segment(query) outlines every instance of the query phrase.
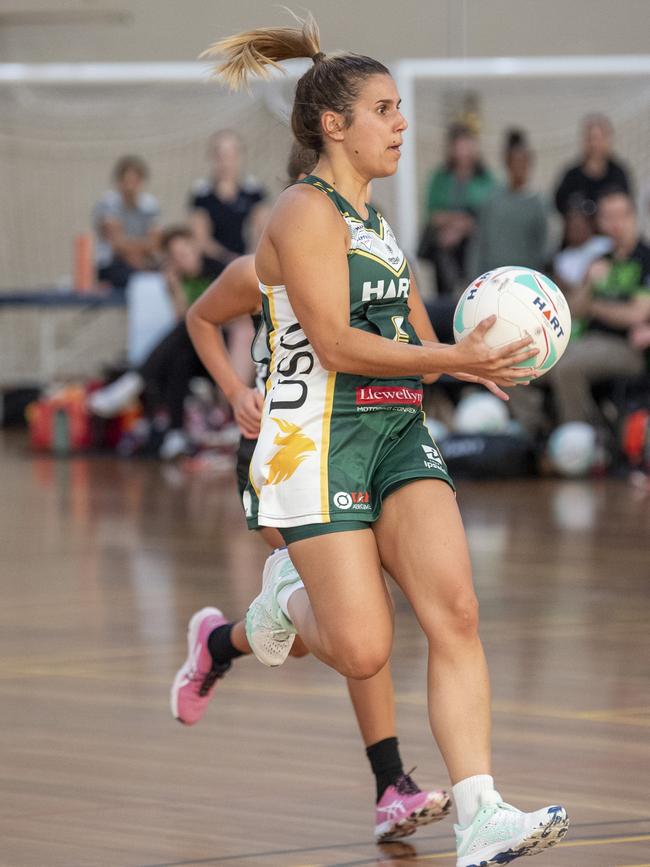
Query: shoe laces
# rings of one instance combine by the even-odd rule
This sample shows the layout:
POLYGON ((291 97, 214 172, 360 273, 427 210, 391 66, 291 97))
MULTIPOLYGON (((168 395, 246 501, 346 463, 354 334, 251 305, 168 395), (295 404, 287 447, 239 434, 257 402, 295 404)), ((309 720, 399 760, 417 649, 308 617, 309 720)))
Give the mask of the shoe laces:
POLYGON ((204 697, 212 688, 217 680, 224 676, 231 666, 231 661, 223 664, 214 664, 210 670, 205 676, 199 689, 199 696, 204 697))
POLYGON ((414 766, 408 773, 404 773, 399 775, 394 784, 394 786, 398 793, 404 795, 410 795, 419 794, 421 791, 410 775, 417 769, 414 766))
POLYGON ((483 809, 497 808, 504 812, 520 813, 521 811, 515 807, 503 801, 498 791, 494 790, 482 792, 480 797, 481 801, 481 805, 483 809))

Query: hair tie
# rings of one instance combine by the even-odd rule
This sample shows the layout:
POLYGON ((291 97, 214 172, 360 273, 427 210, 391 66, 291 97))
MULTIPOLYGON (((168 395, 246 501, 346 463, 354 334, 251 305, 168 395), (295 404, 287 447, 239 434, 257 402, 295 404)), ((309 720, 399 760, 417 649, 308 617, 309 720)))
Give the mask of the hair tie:
POLYGON ((320 51, 313 55, 311 59, 312 59, 315 65, 321 62, 326 59, 326 56, 324 52, 320 51))

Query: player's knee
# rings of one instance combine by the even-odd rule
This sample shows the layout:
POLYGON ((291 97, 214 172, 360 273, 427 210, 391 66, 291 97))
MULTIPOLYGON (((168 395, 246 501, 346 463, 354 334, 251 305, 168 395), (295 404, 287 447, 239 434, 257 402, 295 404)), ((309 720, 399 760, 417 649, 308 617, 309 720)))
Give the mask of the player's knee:
POLYGON ((390 653, 390 643, 379 639, 363 641, 345 647, 338 655, 339 662, 337 666, 340 673, 349 678, 364 680, 372 677, 380 671, 387 663, 390 653))
POLYGON ((450 628, 457 634, 464 637, 473 637, 478 632, 479 618, 479 605, 478 600, 473 591, 462 591, 454 596, 448 609, 448 618, 450 628))
POLYGON ((372 655, 367 652, 347 661, 345 667, 345 676, 352 679, 361 680, 369 679, 377 674, 387 663, 388 657, 380 654, 372 655))
POLYGON ((427 630, 429 639, 435 644, 446 643, 450 641, 466 640, 475 638, 478 633, 479 619, 479 602, 473 591, 469 590, 460 590, 449 598, 443 608, 427 630))

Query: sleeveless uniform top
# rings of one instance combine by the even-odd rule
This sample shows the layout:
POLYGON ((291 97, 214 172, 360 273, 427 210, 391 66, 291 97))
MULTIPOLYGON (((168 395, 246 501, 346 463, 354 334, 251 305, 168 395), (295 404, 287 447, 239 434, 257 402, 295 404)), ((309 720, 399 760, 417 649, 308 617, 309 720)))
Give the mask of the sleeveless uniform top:
MULTIPOLYGON (((251 463, 250 480, 260 525, 286 527, 329 521, 331 505, 328 478, 333 463, 371 461, 373 448, 358 449, 359 440, 367 444, 370 428, 373 440, 380 444, 388 437, 394 438, 416 414, 421 417, 422 389, 420 377, 385 379, 331 372, 324 369, 296 318, 284 285, 270 286, 260 283, 270 359, 260 437, 251 463)), ((350 235, 348 255, 351 326, 390 340, 421 345, 409 321, 410 274, 408 264, 387 221, 369 204, 365 221, 335 189, 313 175, 301 181, 328 196, 347 224, 350 235)), ((359 473, 367 476, 367 467, 358 467, 359 473)))

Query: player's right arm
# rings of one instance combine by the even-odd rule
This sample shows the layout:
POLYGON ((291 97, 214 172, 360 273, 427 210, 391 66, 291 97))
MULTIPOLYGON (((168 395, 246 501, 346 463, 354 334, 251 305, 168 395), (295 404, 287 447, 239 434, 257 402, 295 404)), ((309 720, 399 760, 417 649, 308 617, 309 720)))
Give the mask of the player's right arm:
POLYGON ((223 337, 222 326, 243 315, 259 313, 261 306, 261 297, 254 264, 254 256, 241 256, 231 263, 188 310, 186 317, 187 328, 197 353, 208 371, 218 385, 233 408, 235 418, 244 436, 253 439, 258 436, 263 402, 263 397, 257 389, 251 388, 241 380, 233 366, 223 337))
POLYGON ((528 348, 533 338, 527 337, 499 349, 491 349, 483 338, 496 318, 486 319, 464 340, 452 347, 439 345, 416 346, 400 343, 350 326, 349 279, 347 256, 349 237, 344 223, 330 201, 321 193, 305 186, 295 186, 285 191, 279 198, 267 228, 268 238, 275 253, 275 263, 263 241, 257 253, 257 271, 265 282, 283 283, 296 316, 323 366, 334 371, 385 378, 461 372, 492 380, 501 385, 512 386, 521 381, 522 371, 514 365, 535 355, 537 351, 528 348))

